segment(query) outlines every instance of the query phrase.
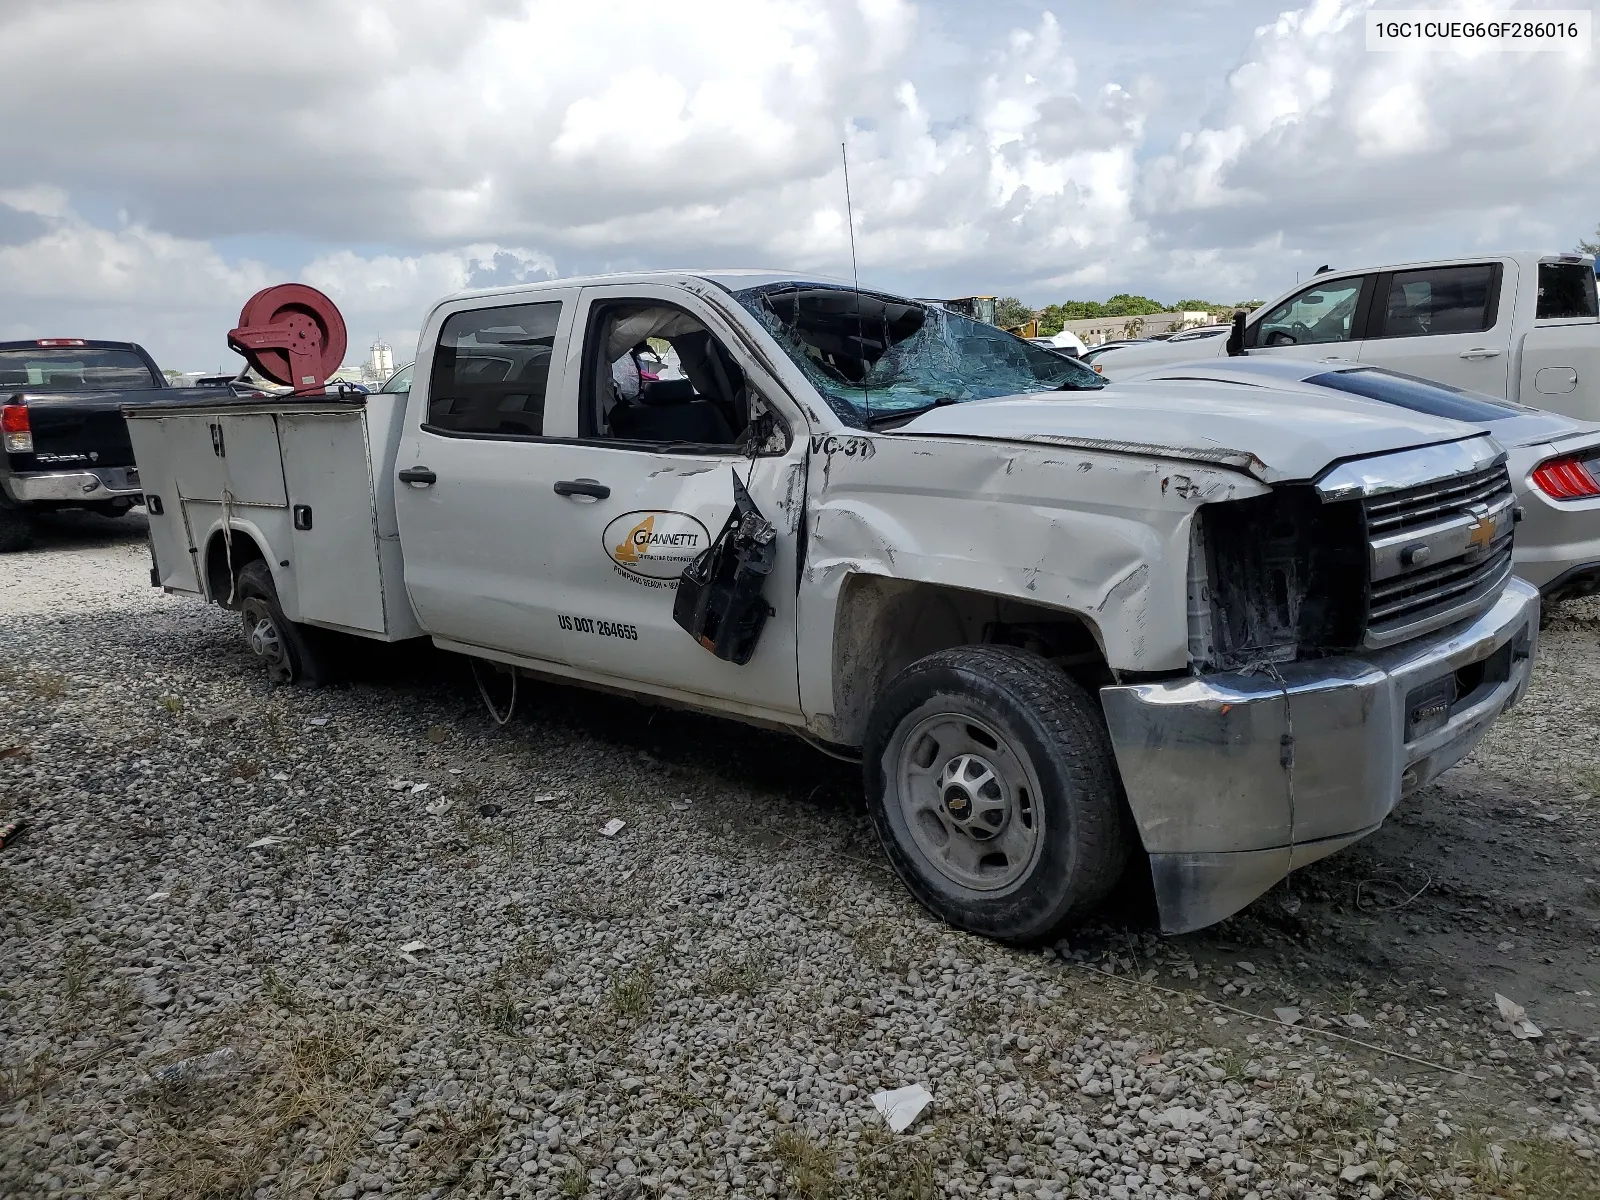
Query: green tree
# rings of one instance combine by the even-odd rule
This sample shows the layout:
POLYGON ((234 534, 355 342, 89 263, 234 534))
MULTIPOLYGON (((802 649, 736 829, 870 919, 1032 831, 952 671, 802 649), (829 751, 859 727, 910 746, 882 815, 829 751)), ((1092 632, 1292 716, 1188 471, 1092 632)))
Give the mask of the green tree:
POLYGON ((998 299, 996 303, 995 318, 996 325, 1002 328, 1014 327, 1033 319, 1036 315, 1034 310, 1015 297, 1007 296, 998 299))
POLYGON ((1168 307, 1167 311, 1175 312, 1192 311, 1202 311, 1215 312, 1231 307, 1227 305, 1200 299, 1186 299, 1177 302, 1168 307))
POLYGON ((1103 304, 1103 316, 1139 316, 1150 315, 1166 311, 1165 305, 1146 296, 1122 293, 1113 296, 1103 304))
POLYGON ((1597 226, 1592 239, 1588 240, 1580 239, 1577 248, 1580 253, 1600 255, 1600 226, 1597 226))

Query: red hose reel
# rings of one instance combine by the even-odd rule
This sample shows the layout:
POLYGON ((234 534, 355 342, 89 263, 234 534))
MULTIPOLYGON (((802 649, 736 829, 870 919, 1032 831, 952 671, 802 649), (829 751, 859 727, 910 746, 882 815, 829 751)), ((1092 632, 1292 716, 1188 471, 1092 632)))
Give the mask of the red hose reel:
POLYGON ((245 357, 250 366, 270 381, 293 388, 294 394, 322 394, 327 379, 342 365, 347 346, 347 327, 334 302, 316 288, 290 282, 262 289, 247 301, 239 317, 239 326, 228 333, 227 346, 245 357))

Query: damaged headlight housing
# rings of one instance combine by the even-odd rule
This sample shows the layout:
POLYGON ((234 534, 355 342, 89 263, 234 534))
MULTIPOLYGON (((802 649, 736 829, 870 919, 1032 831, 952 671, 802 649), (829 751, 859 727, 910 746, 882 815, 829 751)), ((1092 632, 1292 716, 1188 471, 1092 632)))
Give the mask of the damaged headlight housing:
POLYGON ((1368 602, 1365 518, 1360 499, 1325 502, 1311 485, 1286 485, 1254 498, 1206 505, 1197 513, 1191 553, 1189 587, 1190 660, 1196 670, 1236 670, 1256 665, 1349 652, 1361 646, 1368 602))

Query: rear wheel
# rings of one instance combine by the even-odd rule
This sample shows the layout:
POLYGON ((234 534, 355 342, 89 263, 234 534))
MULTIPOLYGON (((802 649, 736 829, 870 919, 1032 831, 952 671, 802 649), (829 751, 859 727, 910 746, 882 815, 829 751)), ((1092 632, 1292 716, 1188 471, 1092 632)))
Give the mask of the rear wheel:
POLYGON ((912 893, 937 916, 963 929, 1013 943, 1037 942, 1088 911, 1113 889, 1126 863, 1128 851, 1117 770, 1098 704, 1081 686, 1036 654, 1009 647, 973 646, 938 652, 914 663, 892 681, 873 711, 863 756, 869 808, 886 854, 912 893))
POLYGON ((237 584, 237 604, 250 650, 265 667, 274 682, 315 687, 327 682, 330 674, 326 649, 320 631, 296 623, 284 617, 269 569, 264 561, 256 560, 245 565, 239 572, 237 584))
POLYGON ((0 553, 15 552, 27 549, 32 545, 34 538, 34 526, 32 516, 26 509, 6 503, 4 499, 0 497, 0 553))

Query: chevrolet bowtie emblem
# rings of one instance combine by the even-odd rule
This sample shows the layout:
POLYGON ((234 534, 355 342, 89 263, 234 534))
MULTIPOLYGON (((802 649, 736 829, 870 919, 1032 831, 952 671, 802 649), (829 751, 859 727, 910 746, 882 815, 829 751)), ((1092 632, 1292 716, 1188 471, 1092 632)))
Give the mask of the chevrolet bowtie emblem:
POLYGON ((1469 533, 1468 542, 1468 547, 1475 547, 1488 548, 1491 544, 1496 526, 1495 522, 1485 517, 1476 517, 1469 533))

